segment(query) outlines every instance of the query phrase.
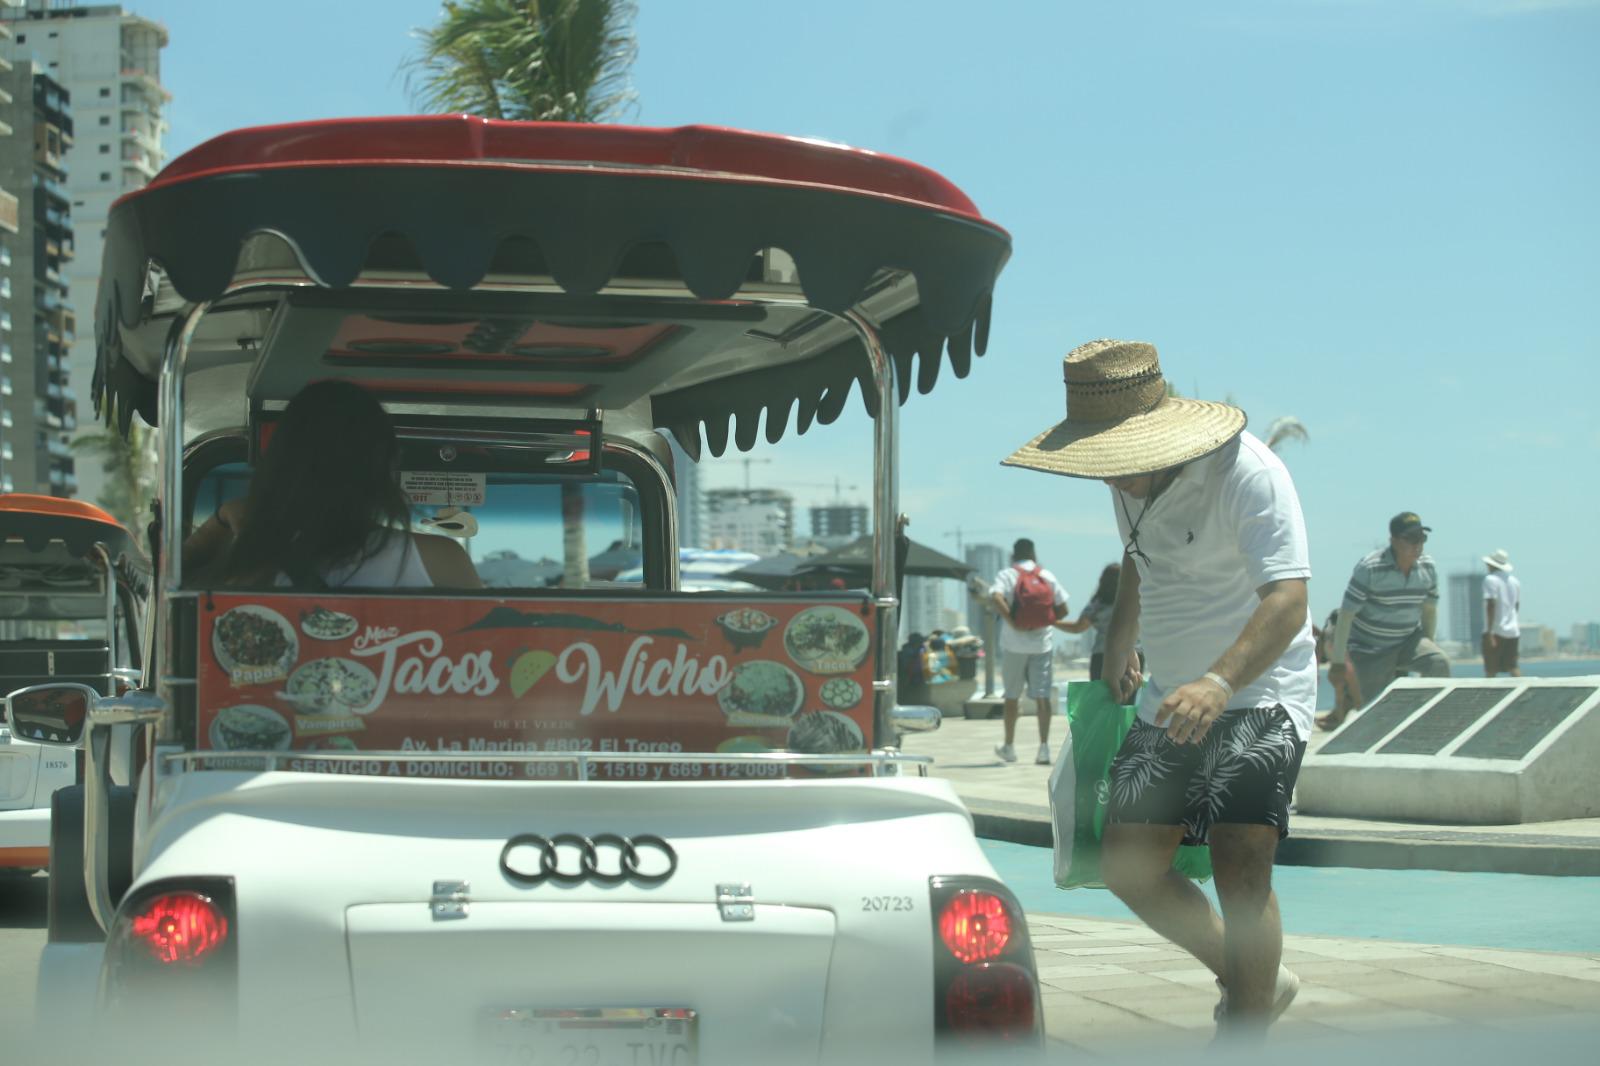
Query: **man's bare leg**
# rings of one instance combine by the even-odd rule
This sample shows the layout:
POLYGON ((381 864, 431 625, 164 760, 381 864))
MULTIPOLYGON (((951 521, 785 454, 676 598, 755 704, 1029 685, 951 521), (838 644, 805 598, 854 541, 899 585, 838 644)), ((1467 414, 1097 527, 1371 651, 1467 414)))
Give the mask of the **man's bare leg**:
POLYGON ((1229 1015, 1233 1018, 1258 1019, 1263 1026, 1270 1021, 1276 980, 1282 956, 1282 930, 1278 905, 1271 884, 1272 867, 1279 838, 1277 827, 1261 825, 1221 824, 1212 827, 1209 837, 1213 871, 1224 920, 1225 971, 1220 975, 1227 990, 1229 1015))
POLYGON ((1108 888, 1155 931, 1186 950, 1226 982, 1226 952, 1223 922, 1196 884, 1172 868, 1173 856, 1183 837, 1182 827, 1123 823, 1104 827, 1101 874, 1108 888))
POLYGON ((1052 716, 1052 702, 1049 697, 1037 699, 1037 715, 1040 740, 1041 744, 1048 743, 1052 716))
POLYGON ((1019 717, 1019 699, 1007 698, 1003 702, 1004 723, 1004 744, 1009 746, 1014 744, 1016 727, 1019 717))

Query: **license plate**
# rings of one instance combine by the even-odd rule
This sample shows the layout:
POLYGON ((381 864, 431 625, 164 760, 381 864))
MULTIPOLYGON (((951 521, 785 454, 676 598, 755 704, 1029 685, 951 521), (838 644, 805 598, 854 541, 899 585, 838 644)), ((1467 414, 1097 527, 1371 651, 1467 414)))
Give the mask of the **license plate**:
POLYGON ((694 1010, 679 1008, 602 1008, 548 1009, 518 1008, 487 1011, 481 1035, 486 1061, 511 1066, 695 1066, 697 1059, 697 1015, 694 1010))

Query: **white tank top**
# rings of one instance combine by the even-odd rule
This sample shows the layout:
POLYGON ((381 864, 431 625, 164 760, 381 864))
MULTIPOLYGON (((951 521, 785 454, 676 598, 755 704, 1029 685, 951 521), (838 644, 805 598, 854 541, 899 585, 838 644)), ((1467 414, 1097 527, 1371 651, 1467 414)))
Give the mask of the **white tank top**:
MULTIPOLYGON (((383 588, 429 588, 434 587, 410 533, 396 533, 390 536, 379 550, 355 563, 323 571, 323 577, 329 588, 352 587, 383 588)), ((287 575, 280 574, 276 583, 281 586, 290 586, 292 582, 287 575)))

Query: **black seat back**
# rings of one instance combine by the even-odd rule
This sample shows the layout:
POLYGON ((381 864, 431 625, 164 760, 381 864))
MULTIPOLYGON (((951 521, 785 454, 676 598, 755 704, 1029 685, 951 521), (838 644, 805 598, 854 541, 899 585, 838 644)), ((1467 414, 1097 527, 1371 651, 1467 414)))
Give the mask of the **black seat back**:
POLYGON ((50 639, 33 639, 0 642, 0 695, 30 686, 54 683, 74 683, 87 685, 103 695, 112 694, 107 676, 111 666, 110 650, 104 642, 91 640, 50 639))

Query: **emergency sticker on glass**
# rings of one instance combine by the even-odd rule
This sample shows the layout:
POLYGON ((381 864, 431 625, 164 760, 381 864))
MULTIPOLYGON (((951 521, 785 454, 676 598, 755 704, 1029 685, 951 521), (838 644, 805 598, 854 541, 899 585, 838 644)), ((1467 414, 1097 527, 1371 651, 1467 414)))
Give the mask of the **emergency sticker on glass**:
POLYGON ((417 471, 406 471, 401 473, 400 483, 411 504, 433 506, 481 506, 485 501, 486 475, 482 473, 417 471))

